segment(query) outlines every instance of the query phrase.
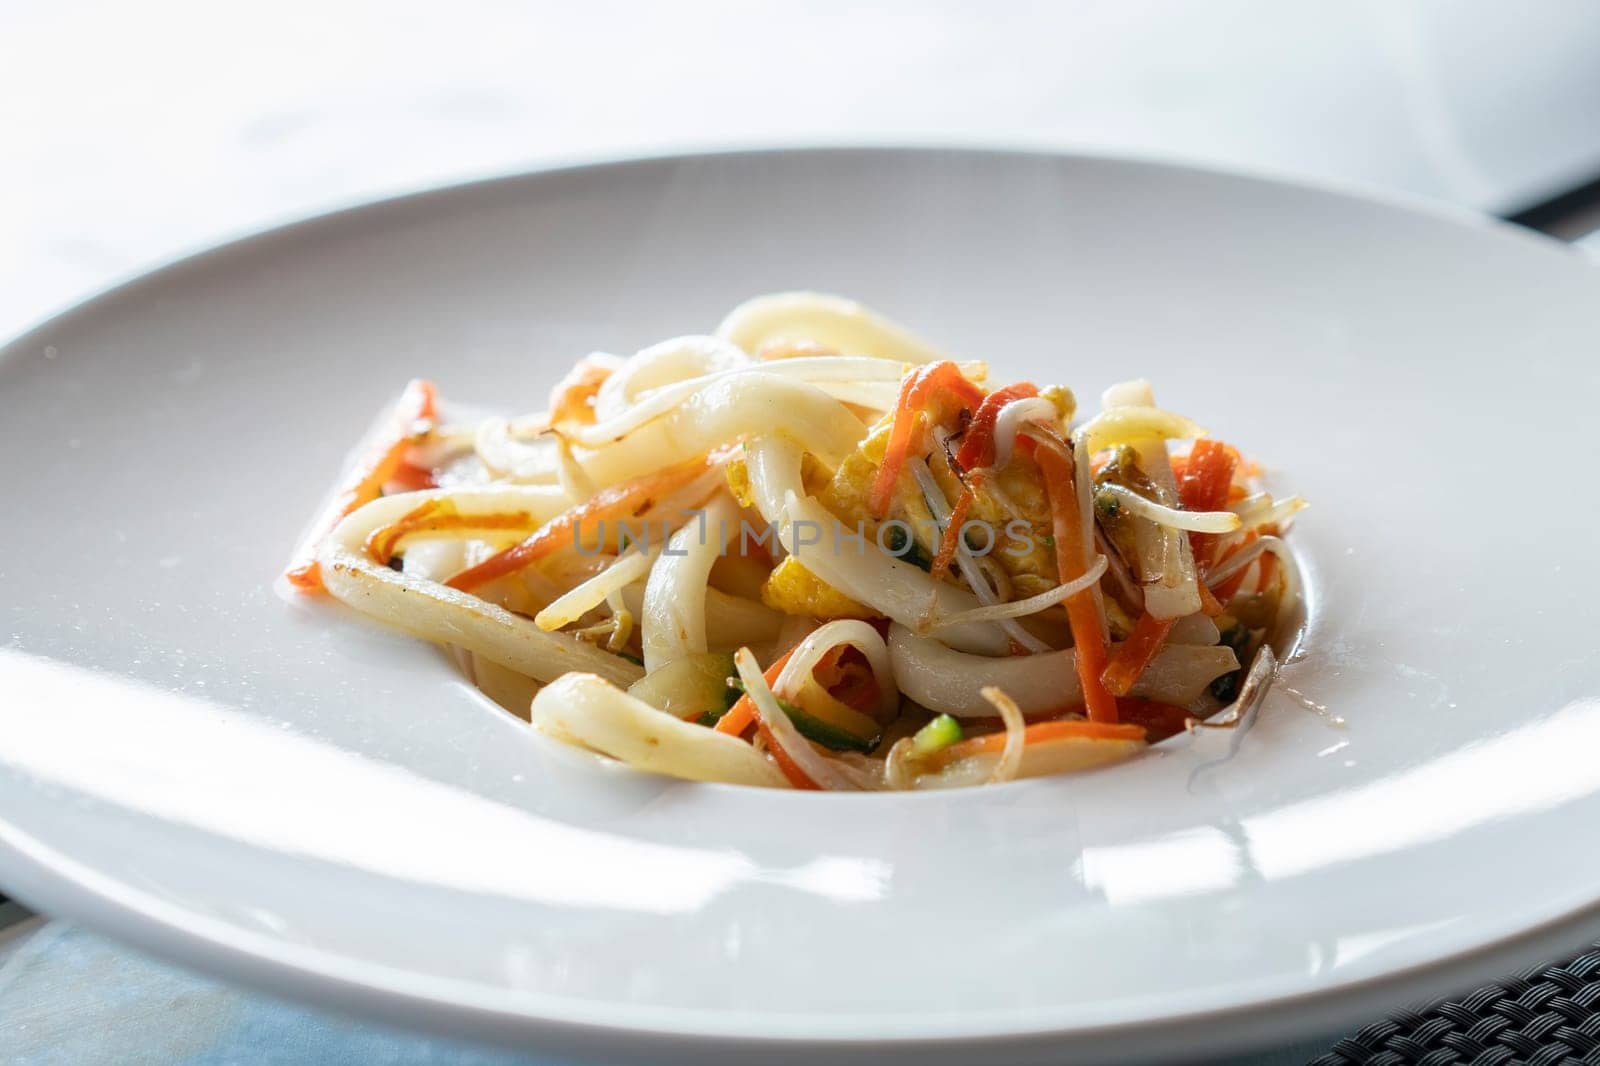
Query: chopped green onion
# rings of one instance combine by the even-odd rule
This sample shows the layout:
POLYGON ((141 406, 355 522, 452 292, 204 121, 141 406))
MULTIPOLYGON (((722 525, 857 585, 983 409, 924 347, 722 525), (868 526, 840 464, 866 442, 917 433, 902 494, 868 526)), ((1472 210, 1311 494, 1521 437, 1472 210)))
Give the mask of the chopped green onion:
POLYGON ((925 756, 959 742, 964 736, 959 722, 949 714, 941 714, 919 729, 913 737, 912 751, 915 755, 925 756))

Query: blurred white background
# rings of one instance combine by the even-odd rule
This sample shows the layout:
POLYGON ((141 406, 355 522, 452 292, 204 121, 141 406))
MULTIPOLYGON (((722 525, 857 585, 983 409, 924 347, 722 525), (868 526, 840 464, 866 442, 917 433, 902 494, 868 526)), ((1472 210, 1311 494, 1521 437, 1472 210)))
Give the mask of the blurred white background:
POLYGON ((486 0, 408 8, 390 3, 281 2, 253 7, 199 3, 0 3, 0 335, 9 335, 107 283, 170 256, 279 221, 376 196, 567 160, 702 147, 869 142, 1022 145, 1133 153, 1398 189, 1486 211, 1511 212, 1600 175, 1600 5, 1587 0, 1415 0, 1020 3, 502 3, 486 0))

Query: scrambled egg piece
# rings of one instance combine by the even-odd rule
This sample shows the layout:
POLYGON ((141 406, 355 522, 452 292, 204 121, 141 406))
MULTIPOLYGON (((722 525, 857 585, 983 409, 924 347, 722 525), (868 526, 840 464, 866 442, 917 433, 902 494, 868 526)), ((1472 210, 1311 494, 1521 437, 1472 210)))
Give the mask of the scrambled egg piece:
MULTIPOLYGON (((1038 467, 1030 457, 1019 453, 995 479, 994 489, 977 491, 966 520, 986 523, 995 535, 989 555, 1013 580, 1013 599, 1045 592, 1057 585, 1050 509, 1038 467), (1027 525, 1007 532, 1007 523, 1019 519, 1027 525), (1017 509, 1014 515, 1002 498, 1017 509)), ((838 467, 830 481, 816 489, 817 498, 848 527, 860 521, 870 542, 876 537, 879 524, 871 515, 870 490, 884 459, 889 429, 887 416, 838 467)), ((898 487, 896 516, 911 524, 915 541, 929 560, 937 553, 937 534, 911 474, 903 473, 898 487)), ((931 455, 928 467, 952 504, 962 489, 943 456, 931 455)), ((971 530, 969 545, 981 551, 986 538, 981 530, 971 530)))
POLYGON ((826 619, 850 618, 871 619, 880 616, 870 608, 852 599, 822 580, 791 556, 784 559, 771 573, 761 591, 761 599, 767 606, 787 614, 826 619))
POLYGON ((729 462, 725 469, 725 476, 730 492, 740 507, 750 509, 756 507, 747 464, 743 459, 729 462))

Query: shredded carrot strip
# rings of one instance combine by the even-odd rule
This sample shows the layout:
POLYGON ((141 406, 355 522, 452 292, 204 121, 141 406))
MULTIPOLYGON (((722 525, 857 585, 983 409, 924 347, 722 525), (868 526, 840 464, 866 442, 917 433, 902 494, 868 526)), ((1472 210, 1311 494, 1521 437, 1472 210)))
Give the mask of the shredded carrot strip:
POLYGON ((1133 685, 1143 673, 1164 642, 1176 619, 1156 619, 1147 611, 1142 613, 1128 637, 1112 654, 1109 664, 1102 674, 1102 680, 1107 690, 1117 697, 1126 696, 1133 685))
POLYGON ((380 495, 383 485, 393 478, 404 462, 407 449, 419 431, 418 422, 435 420, 437 413, 436 388, 430 381, 417 379, 410 382, 395 405, 390 429, 377 440, 363 460, 353 468, 302 544, 285 575, 294 587, 305 592, 321 592, 324 587, 315 557, 320 544, 345 517, 380 495))
POLYGON ((894 488, 910 451, 924 411, 941 392, 949 392, 966 407, 978 408, 983 400, 983 394, 976 385, 964 377, 954 362, 942 361, 916 367, 904 377, 893 414, 884 460, 872 485, 869 500, 874 515, 880 519, 886 516, 894 488))
POLYGON ((995 460, 994 435, 999 414, 1007 404, 1016 400, 1038 396, 1037 387, 1030 382, 1020 382, 991 392, 978 408, 962 439, 956 458, 963 471, 991 465, 995 460))
MULTIPOLYGON (((1080 578, 1086 571, 1086 552, 1072 465, 1065 456, 1052 447, 1039 446, 1033 451, 1044 478, 1051 507, 1059 580, 1064 583, 1080 578)), ((1076 652, 1075 660, 1089 718, 1095 722, 1114 723, 1119 719, 1114 697, 1100 679, 1107 663, 1107 651, 1093 589, 1086 589, 1064 601, 1076 652)))
MULTIPOLYGON (((756 718, 756 709, 754 699, 745 692, 722 717, 715 727, 717 731, 728 735, 741 736, 756 718)), ((775 685, 779 675, 796 650, 791 648, 768 668, 763 675, 769 687, 775 685)))
POLYGON ((944 530, 939 548, 930 568, 931 575, 936 579, 942 577, 947 571, 959 545, 961 531, 974 498, 972 489, 964 487, 952 510, 948 524, 944 530))
POLYGON ((613 371, 609 368, 598 365, 586 358, 578 361, 553 390, 550 399, 548 420, 551 425, 574 422, 592 424, 595 420, 593 404, 594 398, 600 387, 613 371))
POLYGON ((764 723, 760 723, 757 730, 765 743, 767 749, 774 759, 780 770, 794 788, 802 790, 820 790, 821 786, 811 779, 791 758, 764 723))
POLYGON ((449 500, 428 500, 390 525, 374 530, 364 545, 370 556, 381 565, 387 565, 394 555, 400 541, 409 536, 425 532, 438 532, 456 529, 493 530, 526 530, 534 525, 532 516, 526 511, 473 515, 461 515, 449 500))
POLYGON ((1279 561, 1277 556, 1270 552, 1263 552, 1258 558, 1258 564, 1259 568, 1257 590, 1263 592, 1271 586, 1276 578, 1276 572, 1279 561))
POLYGON ((1153 742, 1183 731, 1192 716, 1186 708, 1157 701, 1132 698, 1122 698, 1117 702, 1124 721, 1140 724, 1147 730, 1147 739, 1153 742))
POLYGON ((1205 582, 1196 580, 1201 606, 1201 612, 1210 618, 1214 618, 1224 612, 1224 606, 1215 596, 1205 582))
MULTIPOLYGON (((1180 503, 1183 509, 1193 511, 1213 511, 1222 509, 1226 505, 1240 457, 1238 452, 1228 445, 1214 440, 1202 439, 1195 442, 1178 483, 1180 503)), ((1209 564, 1218 540, 1218 534, 1191 532, 1189 538, 1196 565, 1203 568, 1209 564)))
POLYGON ((447 585, 468 592, 487 582, 521 570, 573 542, 584 523, 624 517, 635 517, 647 510, 659 497, 683 487, 710 469, 722 459, 719 452, 708 457, 694 460, 653 472, 635 480, 607 487, 588 500, 551 519, 524 540, 450 579, 447 585))
MULTIPOLYGON (((1024 744, 1034 744, 1064 738, 1078 738, 1108 740, 1143 740, 1147 732, 1143 726, 1131 723, 1116 723, 1077 719, 1044 721, 1024 728, 1024 744)), ((1002 731, 960 741, 939 752, 940 765, 959 759, 985 753, 997 753, 1004 748, 1006 734, 1002 731)))
POLYGON ((396 470, 389 482, 404 491, 415 491, 437 487, 433 470, 404 461, 396 470))

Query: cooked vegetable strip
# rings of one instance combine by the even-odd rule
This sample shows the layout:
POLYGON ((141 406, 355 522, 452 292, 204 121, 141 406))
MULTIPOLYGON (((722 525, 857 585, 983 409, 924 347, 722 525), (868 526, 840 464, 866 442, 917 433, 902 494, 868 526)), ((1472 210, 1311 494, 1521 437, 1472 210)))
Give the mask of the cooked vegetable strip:
MULTIPOLYGON (((1070 737, 1103 740, 1142 740, 1145 736, 1144 727, 1129 723, 1105 723, 1076 719, 1063 719, 1029 725, 1021 732, 1024 745, 1040 744, 1052 740, 1070 737)), ((972 737, 945 748, 935 756, 936 763, 940 765, 981 754, 1002 752, 1007 742, 1007 732, 972 737)))
POLYGON ((755 705, 759 735, 785 776, 794 787, 801 789, 847 790, 852 786, 829 766, 829 760, 814 749, 780 708, 753 655, 748 649, 742 649, 734 656, 739 675, 755 705))
POLYGON ((351 469, 345 481, 303 539, 286 574, 291 584, 305 592, 323 591, 324 587, 315 557, 321 543, 343 519, 364 504, 379 497, 385 483, 391 479, 403 464, 408 449, 430 426, 437 415, 436 390, 431 382, 417 378, 409 383, 393 409, 388 427, 372 441, 366 456, 351 469))
POLYGON ((662 496, 690 484, 716 465, 717 457, 686 462, 634 481, 603 490, 592 498, 546 523, 526 539, 451 579, 448 583, 452 588, 469 591, 489 581, 516 572, 561 549, 574 546, 586 532, 599 532, 602 522, 637 518, 662 496))
POLYGON ((930 567, 930 573, 936 579, 942 577, 947 572, 960 544, 963 529, 973 502, 973 491, 969 488, 964 488, 959 495, 956 503, 952 508, 943 532, 938 550, 930 567))
POLYGON ((922 417, 935 400, 943 394, 969 409, 977 409, 984 402, 981 390, 961 374, 960 368, 952 362, 942 361, 915 368, 904 378, 892 421, 889 439, 884 459, 873 485, 870 499, 872 512, 879 519, 886 517, 891 497, 901 472, 922 428, 922 417))
POLYGON ((450 499, 434 497, 423 501, 413 510, 391 525, 374 530, 367 540, 366 547, 376 562, 388 565, 403 541, 409 537, 433 533, 451 532, 457 535, 474 535, 525 532, 537 527, 537 523, 528 511, 513 511, 497 513, 460 513, 450 499))
POLYGON ((983 399, 966 431, 956 457, 957 461, 965 471, 993 465, 996 460, 994 438, 997 421, 1002 410, 1013 401, 1038 396, 1037 387, 1028 382, 1021 382, 992 391, 983 399))
MULTIPOLYGON (((1159 618, 1177 618, 1200 610, 1198 581, 1189 542, 1178 529, 1135 514, 1132 523, 1145 610, 1159 618)), ((1177 487, 1165 443, 1160 440, 1131 441, 1128 448, 1137 459, 1137 468, 1142 477, 1142 490, 1150 494, 1150 502, 1171 510, 1178 504, 1177 487)), ((1108 416, 1123 410, 1156 410, 1148 382, 1132 381, 1109 388, 1102 401, 1108 416)))
MULTIPOLYGON (((1188 455, 1183 474, 1179 481, 1179 495, 1182 506, 1189 511, 1216 511, 1226 506, 1239 458, 1238 453, 1232 447, 1217 441, 1203 439, 1196 442, 1188 455)), ((1210 565, 1216 542, 1215 531, 1203 530, 1190 533, 1190 544, 1197 567, 1203 568, 1210 565)))
MULTIPOLYGON (((757 718, 757 708, 747 685, 743 694, 717 723, 715 727, 718 732, 735 736, 742 735, 757 718)), ((784 654, 767 669, 764 675, 769 687, 777 683, 783 669, 795 654, 798 649, 798 645, 784 654)))
POLYGON ((344 479, 293 565, 290 580, 440 646, 485 696, 549 739, 640 770, 700 781, 807 790, 945 789, 1085 770, 1128 758, 1217 713, 1229 700, 1257 700, 1270 648, 1294 646, 1300 609, 1298 574, 1281 536, 1303 501, 1262 492, 1259 466, 1183 417, 1155 407, 1147 382, 1116 385, 1073 431, 1078 402, 1065 384, 987 383, 987 364, 952 361, 902 328, 846 299, 791 292, 748 301, 713 334, 682 334, 623 357, 597 353, 579 358, 538 410, 442 422, 432 385, 414 381, 344 479))
POLYGON ((1105 688, 1115 696, 1126 696, 1158 652, 1174 624, 1175 619, 1158 619, 1146 612, 1142 614, 1126 641, 1119 645, 1111 657, 1102 677, 1105 688))
POLYGON ((1240 527, 1239 516, 1231 511, 1221 510, 1180 510, 1149 500, 1128 488, 1117 484, 1107 484, 1098 489, 1099 503, 1114 511, 1119 507, 1159 525, 1172 529, 1201 533, 1217 534, 1233 532, 1240 527))
MULTIPOLYGON (((1034 451, 1044 479, 1052 510, 1056 565, 1062 582, 1075 580, 1086 573, 1086 548, 1075 486, 1075 474, 1071 462, 1063 452, 1049 446, 1040 446, 1034 451)), ((1066 605, 1076 654, 1075 662, 1089 718, 1097 722, 1116 723, 1118 716, 1115 700, 1100 678, 1106 665, 1106 647, 1100 617, 1091 593, 1086 590, 1068 599, 1066 605)))

